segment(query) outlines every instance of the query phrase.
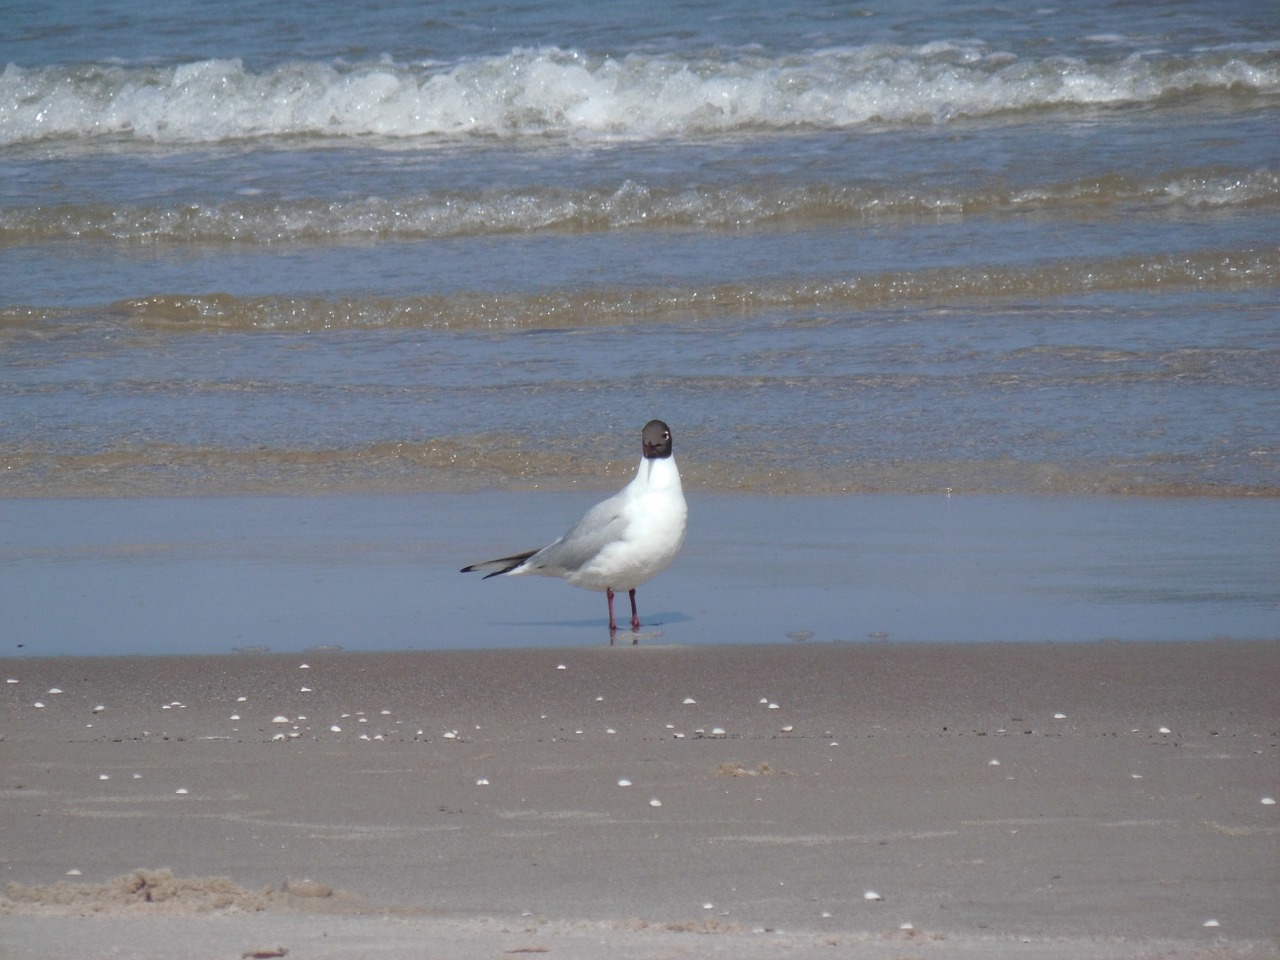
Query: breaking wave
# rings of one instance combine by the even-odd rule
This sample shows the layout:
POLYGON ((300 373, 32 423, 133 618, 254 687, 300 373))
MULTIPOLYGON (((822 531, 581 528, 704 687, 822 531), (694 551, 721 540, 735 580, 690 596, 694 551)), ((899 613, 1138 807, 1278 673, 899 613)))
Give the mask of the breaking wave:
POLYGON ((872 45, 777 57, 743 53, 695 58, 671 54, 597 56, 556 48, 516 49, 505 55, 473 58, 450 64, 405 64, 386 59, 358 64, 295 61, 256 71, 237 59, 212 59, 166 67, 104 64, 28 67, 10 64, 0 76, 0 146, 63 141, 128 141, 183 145, 298 137, 330 139, 493 138, 642 139, 717 135, 742 131, 849 128, 869 124, 930 124, 1028 111, 1162 104, 1190 96, 1218 96, 1247 105, 1256 98, 1280 95, 1280 50, 1273 46, 1212 48, 1187 56, 1150 53, 1097 62, 1065 57, 1022 58, 975 41, 943 41, 912 47, 872 45))

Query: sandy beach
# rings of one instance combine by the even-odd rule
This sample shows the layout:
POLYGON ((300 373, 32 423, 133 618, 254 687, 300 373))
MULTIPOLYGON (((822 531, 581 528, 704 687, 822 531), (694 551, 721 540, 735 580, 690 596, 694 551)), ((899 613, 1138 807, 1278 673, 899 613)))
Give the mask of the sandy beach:
POLYGON ((534 953, 563 957, 1267 957, 1276 955, 1280 642, 1211 642, 984 645, 848 643, 705 647, 656 646, 492 651, 1 659, 3 833, 0 950, 6 958, 175 957, 490 957, 534 953))

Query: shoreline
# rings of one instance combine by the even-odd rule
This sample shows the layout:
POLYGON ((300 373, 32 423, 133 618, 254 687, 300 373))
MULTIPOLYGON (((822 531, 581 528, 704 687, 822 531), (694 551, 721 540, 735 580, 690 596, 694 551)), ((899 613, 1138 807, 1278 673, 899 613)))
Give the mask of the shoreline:
POLYGON ((5 764, 0 779, 12 836, 0 861, 8 955, 27 960, 87 957, 233 956, 278 941, 296 956, 347 958, 376 940, 391 958, 418 956, 426 942, 465 958, 536 949, 560 956, 667 956, 673 950, 725 950, 744 957, 829 955, 832 946, 853 946, 873 957, 1045 957, 1275 956, 1275 788, 1280 776, 1280 640, 1076 644, 777 644, 222 656, 1 659, 5 764), (117 877, 170 869, 172 896, 149 904, 121 894, 117 877))
MULTIPOLYGON (((815 641, 970 642, 1194 640, 1218 637, 1275 637, 1280 586, 1271 575, 1280 517, 1269 502, 1241 500, 1179 501, 1004 497, 929 497, 775 498, 692 495, 686 545, 672 567, 637 592, 645 640, 689 646, 787 642, 798 635, 815 641)), ((0 548, 0 608, 6 611, 5 655, 200 654, 245 650, 303 651, 319 647, 378 650, 589 647, 608 643, 603 596, 543 578, 483 580, 458 573, 463 565, 550 542, 599 497, 594 493, 491 493, 389 497, 211 498, 194 500, 8 501, 3 504, 6 541, 0 548)))

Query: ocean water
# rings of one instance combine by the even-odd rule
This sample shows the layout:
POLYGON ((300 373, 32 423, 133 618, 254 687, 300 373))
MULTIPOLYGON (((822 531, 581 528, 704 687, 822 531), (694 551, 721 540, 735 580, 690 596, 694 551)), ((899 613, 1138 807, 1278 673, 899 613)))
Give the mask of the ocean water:
POLYGON ((671 423, 693 515, 679 566, 641 594, 641 614, 669 642, 1274 637, 1280 598, 1273 564, 1280 522, 1280 5, 1242 2, 1134 3, 1095 0, 1021 8, 960 2, 678 3, 377 2, 100 4, 8 2, 0 31, 0 653, 37 654, 600 643, 603 600, 559 585, 459 578, 460 565, 548 540, 635 467, 640 425, 655 416, 671 423))
POLYGON ((1022 9, 959 2, 771 3, 260 3, 87 4, 44 0, 6 4, 0 62, 0 496, 459 491, 493 487, 608 487, 633 464, 638 426, 654 415, 671 422, 690 489, 778 494, 914 492, 1277 496, 1280 480, 1280 6, 1239 2, 1046 4, 1022 9))

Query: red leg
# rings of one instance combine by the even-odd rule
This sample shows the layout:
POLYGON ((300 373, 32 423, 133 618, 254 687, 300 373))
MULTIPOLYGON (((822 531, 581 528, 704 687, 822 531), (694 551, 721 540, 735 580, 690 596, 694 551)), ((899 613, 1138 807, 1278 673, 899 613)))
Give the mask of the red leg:
POLYGON ((632 615, 632 619, 631 624, 633 632, 639 630, 641 624, 638 615, 636 597, 636 591, 633 587, 629 592, 632 615))
POLYGON ((614 591, 607 587, 606 592, 609 616, 609 627, 611 634, 617 629, 613 606, 614 596, 614 591))

